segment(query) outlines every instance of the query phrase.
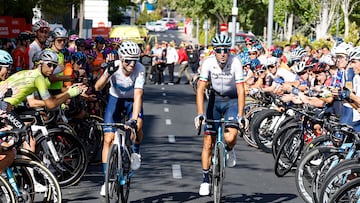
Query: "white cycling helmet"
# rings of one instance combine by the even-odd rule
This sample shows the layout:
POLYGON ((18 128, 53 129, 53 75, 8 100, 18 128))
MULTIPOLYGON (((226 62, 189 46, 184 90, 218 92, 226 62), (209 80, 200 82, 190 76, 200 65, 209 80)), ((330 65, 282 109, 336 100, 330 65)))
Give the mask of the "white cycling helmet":
POLYGON ((217 35, 211 40, 213 48, 214 47, 231 47, 232 44, 231 41, 230 37, 226 36, 227 35, 219 34, 221 35, 217 35))
POLYGON ((40 57, 40 60, 44 61, 48 61, 58 64, 58 56, 56 52, 52 50, 48 49, 46 49, 42 51, 42 54, 41 52, 39 59, 40 57))
POLYGON ((4 50, 0 50, 0 65, 11 65, 13 64, 13 60, 11 56, 8 52, 4 50))
POLYGON ((140 50, 139 46, 135 43, 131 41, 126 41, 121 44, 119 50, 118 49, 119 56, 120 54, 123 59, 132 59, 139 60, 140 58, 140 50))
POLYGON ((352 43, 346 43, 344 42, 342 43, 337 46, 333 48, 332 53, 335 55, 344 55, 348 56, 350 52, 353 48, 353 47, 352 43))
POLYGON ((258 49, 254 46, 252 47, 248 50, 248 53, 257 52, 258 52, 258 49))
POLYGON ((267 58, 266 65, 267 66, 273 66, 277 65, 277 61, 278 61, 276 57, 269 57, 271 58, 267 58))
POLYGON ((49 23, 47 21, 43 20, 40 20, 38 21, 33 24, 32 29, 34 33, 41 29, 42 28, 50 28, 49 23))
POLYGON ((360 60, 360 47, 359 46, 355 47, 350 53, 349 56, 349 60, 360 60))
POLYGON ((306 62, 300 62, 295 65, 294 66, 294 70, 296 73, 300 73, 304 71, 306 66, 306 62))
POLYGON ((331 55, 329 54, 325 55, 324 55, 319 59, 319 63, 320 62, 324 63, 330 66, 336 65, 335 64, 334 60, 333 60, 331 55))
POLYGON ((57 27, 52 31, 52 35, 51 33, 53 39, 62 38, 68 38, 68 34, 66 29, 62 27, 57 27))
POLYGON ((292 60, 301 60, 302 57, 306 55, 306 50, 302 48, 299 47, 297 48, 292 51, 290 56, 292 60))

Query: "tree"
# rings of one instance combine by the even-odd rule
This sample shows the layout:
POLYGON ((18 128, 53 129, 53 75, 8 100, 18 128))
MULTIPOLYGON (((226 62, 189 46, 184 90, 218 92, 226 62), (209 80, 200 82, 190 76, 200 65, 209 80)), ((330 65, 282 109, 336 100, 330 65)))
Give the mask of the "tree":
POLYGON ((344 37, 347 38, 349 33, 350 25, 349 16, 354 10, 357 4, 359 4, 360 2, 359 0, 341 0, 341 8, 343 13, 344 19, 345 28, 344 37))

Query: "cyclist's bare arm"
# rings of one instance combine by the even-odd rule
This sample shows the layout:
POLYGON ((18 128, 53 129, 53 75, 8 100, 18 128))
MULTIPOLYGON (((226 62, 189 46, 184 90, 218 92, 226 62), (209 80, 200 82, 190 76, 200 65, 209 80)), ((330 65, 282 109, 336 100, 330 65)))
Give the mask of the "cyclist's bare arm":
POLYGON ((133 106, 132 119, 137 120, 138 118, 139 113, 140 113, 143 101, 143 89, 137 88, 135 88, 134 91, 134 101, 133 106))
POLYGON ((244 83, 238 83, 236 84, 238 99, 238 115, 240 116, 244 116, 245 99, 245 94, 244 83))
POLYGON ((204 93, 206 89, 207 85, 207 82, 206 82, 199 80, 197 89, 196 96, 197 111, 198 115, 200 115, 204 114, 204 93))
POLYGON ((110 75, 106 73, 108 72, 103 72, 105 73, 99 78, 95 84, 95 86, 94 86, 96 91, 100 91, 104 88, 107 83, 110 76, 110 75))

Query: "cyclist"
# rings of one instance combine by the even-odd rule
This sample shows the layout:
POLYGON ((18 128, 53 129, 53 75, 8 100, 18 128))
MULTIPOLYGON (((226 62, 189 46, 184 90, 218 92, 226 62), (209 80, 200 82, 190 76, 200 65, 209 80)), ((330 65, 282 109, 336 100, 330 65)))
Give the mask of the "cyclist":
MULTIPOLYGON (((131 168, 135 170, 139 168, 141 163, 141 157, 139 151, 140 145, 143 135, 142 129, 143 121, 143 107, 142 103, 143 89, 145 81, 145 67, 139 62, 140 56, 140 49, 137 44, 131 41, 125 41, 120 45, 119 52, 121 58, 119 66, 114 65, 114 54, 109 54, 106 60, 108 61, 108 65, 103 75, 98 80, 95 85, 95 90, 98 91, 102 90, 108 82, 110 82, 109 97, 105 112, 104 121, 106 123, 120 122, 122 119, 121 114, 125 109, 128 120, 125 125, 137 127, 137 139, 133 145, 133 152, 131 156, 131 168)), ((108 152, 111 144, 114 138, 115 129, 111 127, 104 127, 104 141, 102 153, 102 159, 104 174, 105 176, 107 164, 106 164, 108 152)), ((100 195, 105 196, 105 185, 101 186, 100 195)))
MULTIPOLYGON (((218 35, 212 39, 212 44, 214 48, 215 54, 205 59, 202 65, 199 82, 198 82, 196 98, 197 110, 198 115, 196 116, 194 120, 197 129, 199 126, 199 121, 200 117, 217 120, 223 115, 225 120, 234 121, 226 124, 225 129, 224 138, 227 145, 226 147, 227 153, 227 160, 226 162, 228 167, 234 167, 236 164, 236 159, 234 150, 240 122, 243 128, 245 123, 244 115, 245 95, 243 69, 240 61, 236 55, 230 55, 231 40, 228 36, 222 35, 218 35), (204 109, 204 93, 207 86, 207 82, 211 80, 211 86, 212 86, 207 107, 206 115, 204 109)), ((210 162, 213 144, 215 140, 216 130, 217 129, 216 125, 205 125, 205 132, 202 153, 203 183, 200 185, 199 194, 203 196, 205 195, 209 195, 210 191, 209 176, 210 162)))
POLYGON ((42 50, 43 49, 48 36, 48 34, 50 30, 49 24, 47 21, 43 20, 39 20, 32 26, 32 30, 35 35, 35 39, 28 47, 25 52, 26 53, 25 56, 29 57, 25 59, 26 64, 26 68, 31 69, 33 69, 34 65, 32 61, 32 59, 35 53, 42 50))

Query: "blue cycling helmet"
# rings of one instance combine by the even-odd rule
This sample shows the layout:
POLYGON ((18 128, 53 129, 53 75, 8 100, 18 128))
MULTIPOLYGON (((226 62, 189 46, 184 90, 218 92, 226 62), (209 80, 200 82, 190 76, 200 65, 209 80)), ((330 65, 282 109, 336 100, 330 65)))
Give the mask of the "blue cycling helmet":
POLYGON ((258 59, 254 59, 250 61, 252 62, 250 64, 251 70, 255 70, 258 65, 260 65, 260 61, 258 59))
POLYGON ((0 50, 0 65, 11 65, 13 64, 13 60, 11 55, 6 51, 4 50, 0 50))
POLYGON ((214 47, 222 47, 220 46, 227 47, 231 47, 231 41, 230 37, 226 36, 227 35, 219 34, 221 35, 217 35, 211 40, 213 48, 214 47))
POLYGON ((248 57, 243 57, 241 60, 243 66, 247 65, 251 65, 251 59, 248 57))
POLYGON ((85 63, 87 58, 85 54, 82 52, 77 52, 73 54, 72 55, 71 57, 74 62, 78 64, 83 64, 85 63))
POLYGON ((97 36, 96 38, 95 36, 95 41, 94 39, 95 43, 100 44, 105 44, 106 41, 105 40, 102 36, 97 36))
POLYGON ((281 49, 276 49, 272 52, 272 56, 277 57, 275 58, 280 58, 281 57, 283 53, 281 49))

